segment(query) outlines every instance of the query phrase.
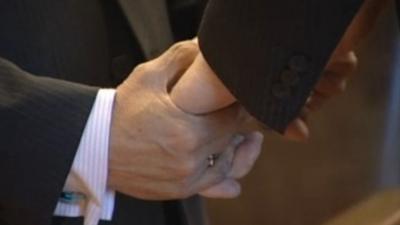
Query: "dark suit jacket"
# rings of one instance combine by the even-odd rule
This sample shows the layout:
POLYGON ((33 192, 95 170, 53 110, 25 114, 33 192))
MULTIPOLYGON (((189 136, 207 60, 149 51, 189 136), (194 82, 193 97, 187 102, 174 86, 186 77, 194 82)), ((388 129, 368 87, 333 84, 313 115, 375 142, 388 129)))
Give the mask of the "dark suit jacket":
POLYGON ((279 0, 275 1, 263 0, 211 0, 205 13, 204 19, 199 34, 200 47, 207 61, 224 83, 246 108, 257 118, 275 130, 283 132, 287 126, 298 114, 320 76, 322 71, 330 56, 355 14, 362 4, 363 0, 279 0))
MULTIPOLYGON (((0 0, 0 187, 0 225, 40 225, 61 224, 82 224, 82 219, 51 218, 73 160, 84 127, 92 106, 98 87, 112 87, 120 83, 129 73, 135 65, 156 56, 167 48, 177 39, 190 38, 195 35, 199 10, 197 1, 173 1, 153 0, 132 1, 92 0, 0 0), (187 19, 185 26, 182 25, 182 17, 187 19)), ((198 199, 194 198, 186 201, 174 201, 162 202, 138 200, 118 194, 114 219, 111 224, 160 225, 175 225, 193 223, 202 224, 202 213, 198 199)))

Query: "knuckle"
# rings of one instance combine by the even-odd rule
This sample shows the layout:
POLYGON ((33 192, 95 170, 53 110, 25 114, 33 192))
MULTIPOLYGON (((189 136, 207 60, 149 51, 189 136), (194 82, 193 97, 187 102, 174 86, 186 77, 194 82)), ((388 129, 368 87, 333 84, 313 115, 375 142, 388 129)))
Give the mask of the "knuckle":
POLYGON ((196 135, 192 132, 187 132, 183 135, 182 140, 184 142, 183 145, 184 150, 190 153, 196 150, 199 144, 199 141, 197 135, 196 135))
POLYGON ((178 154, 175 156, 177 160, 174 160, 174 166, 170 168, 170 173, 174 175, 172 176, 179 182, 185 182, 186 179, 190 179, 193 175, 194 176, 197 170, 197 164, 195 160, 193 159, 196 157, 188 156, 190 155, 183 153, 185 154, 178 154))
POLYGON ((148 70, 149 72, 149 67, 148 63, 144 63, 137 65, 134 70, 135 73, 139 74, 146 73, 148 70))
POLYGON ((187 157, 186 158, 186 159, 182 161, 181 165, 179 169, 178 176, 184 179, 183 180, 187 179, 185 178, 190 178, 194 173, 195 175, 196 168, 196 164, 195 160, 191 159, 187 157))
POLYGON ((197 50, 197 44, 195 42, 191 41, 181 41, 183 42, 179 42, 173 45, 170 50, 174 53, 178 54, 179 55, 183 53, 189 52, 193 52, 197 50))
POLYGON ((332 60, 331 64, 327 67, 329 71, 334 71, 339 74, 340 74, 341 77, 348 77, 357 67, 358 63, 358 59, 355 53, 353 52, 348 52, 348 53, 338 56, 332 60))
POLYGON ((179 51, 185 46, 185 42, 179 42, 175 44, 171 47, 172 52, 173 51, 179 51))
POLYGON ((181 180, 177 185, 175 191, 176 189, 176 196, 179 196, 179 198, 185 198, 189 197, 191 192, 190 189, 190 182, 189 184, 188 179, 183 179, 185 180, 181 180))
POLYGON ((342 93, 346 90, 347 82, 346 80, 342 79, 341 80, 337 80, 333 81, 330 85, 329 91, 332 95, 336 95, 342 93))
POLYGON ((347 59, 350 65, 351 63, 352 67, 356 67, 358 64, 358 58, 354 51, 350 52, 349 52, 347 56, 347 59))
POLYGON ((185 169, 191 173, 189 174, 191 174, 196 171, 197 163, 195 159, 193 158, 195 157, 190 157, 186 160, 185 159, 184 167, 187 168, 185 169))
POLYGON ((197 148, 198 144, 198 138, 196 134, 191 130, 188 128, 180 126, 176 126, 170 130, 170 134, 169 143, 170 147, 180 152, 192 152, 197 148))
POLYGON ((136 66, 134 70, 133 69, 134 78, 138 80, 139 82, 144 83, 148 83, 148 80, 149 82, 151 76, 149 76, 152 72, 153 74, 152 63, 150 62, 145 62, 147 63, 138 64, 140 65, 136 66))

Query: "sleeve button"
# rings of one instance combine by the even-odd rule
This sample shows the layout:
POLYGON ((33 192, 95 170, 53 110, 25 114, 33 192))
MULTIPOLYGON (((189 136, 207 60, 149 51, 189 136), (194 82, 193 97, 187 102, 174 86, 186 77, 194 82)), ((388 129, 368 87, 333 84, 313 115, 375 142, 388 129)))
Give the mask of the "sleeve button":
POLYGON ((297 56, 293 56, 289 61, 289 68, 294 71, 301 73, 302 72, 306 72, 309 68, 309 61, 305 56, 301 55, 295 55, 297 56))
POLYGON ((285 70, 281 73, 281 77, 280 78, 283 84, 290 86, 294 86, 298 84, 299 80, 300 80, 299 75, 298 73, 292 70, 285 70))
POLYGON ((291 94, 291 90, 289 86, 283 84, 277 83, 273 85, 271 89, 273 96, 274 96, 279 99, 281 99, 289 97, 291 94))

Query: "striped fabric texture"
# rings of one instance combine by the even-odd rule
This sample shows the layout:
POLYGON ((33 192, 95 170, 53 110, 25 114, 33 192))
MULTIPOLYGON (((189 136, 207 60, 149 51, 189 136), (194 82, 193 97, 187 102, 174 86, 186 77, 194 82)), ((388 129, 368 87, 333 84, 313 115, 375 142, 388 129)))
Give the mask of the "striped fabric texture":
POLYGON ((77 217, 84 216, 84 225, 97 225, 100 219, 105 220, 111 220, 114 208, 115 198, 115 191, 107 189, 108 154, 110 129, 115 90, 111 89, 101 89, 98 93, 82 136, 71 170, 64 187, 64 191, 84 194, 85 198, 82 201, 69 203, 61 200, 57 204, 54 215, 58 216, 73 217, 77 217))

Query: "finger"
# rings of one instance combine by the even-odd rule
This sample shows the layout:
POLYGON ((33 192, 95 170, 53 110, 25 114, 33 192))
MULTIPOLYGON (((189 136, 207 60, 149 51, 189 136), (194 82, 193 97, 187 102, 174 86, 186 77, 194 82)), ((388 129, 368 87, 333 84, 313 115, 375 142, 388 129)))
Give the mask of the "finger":
POLYGON ((147 75, 147 80, 151 83, 155 83, 164 87, 168 88, 172 86, 178 80, 194 61, 199 52, 198 44, 190 40, 186 41, 180 42, 174 45, 163 54, 159 57, 149 62, 149 65, 151 65, 157 70, 152 73, 147 75), (159 75, 162 74, 162 76, 159 75))
POLYGON ((351 72, 347 75, 351 75, 352 72, 356 69, 358 64, 358 60, 357 56, 354 51, 348 51, 344 53, 343 53, 339 51, 335 51, 324 70, 333 71, 338 73, 342 73, 351 72))
POLYGON ((228 151, 230 151, 234 152, 241 144, 245 139, 245 136, 241 134, 238 133, 233 135, 229 134, 224 136, 226 137, 216 138, 203 146, 199 151, 195 153, 197 158, 206 158, 210 155, 220 155, 228 151))
POLYGON ((247 123, 253 119, 249 113, 244 109, 244 107, 237 103, 220 110, 213 113, 203 114, 199 122, 203 126, 203 130, 207 130, 208 134, 212 137, 213 136, 217 136, 221 134, 235 133, 239 133, 238 131, 243 129, 247 123))
POLYGON ((315 90, 319 91, 321 93, 329 97, 340 93, 344 91, 346 87, 347 81, 354 72, 357 66, 357 58, 354 52, 350 51, 345 53, 335 53, 331 58, 325 69, 324 73, 321 79, 318 83, 315 90))
POLYGON ((246 140, 240 145, 236 152, 233 163, 232 169, 228 175, 229 178, 226 179, 220 183, 217 184, 200 192, 200 195, 210 198, 234 198, 240 195, 241 191, 241 187, 239 183, 235 180, 243 177, 249 173, 260 153, 263 140, 263 135, 258 132, 254 132, 247 136, 246 140))
POLYGON ((232 179, 225 179, 225 180, 199 193, 201 196, 209 198, 235 198, 239 196, 241 192, 241 187, 239 183, 236 180, 232 179))
POLYGON ((264 138, 263 134, 259 132, 253 132, 246 136, 245 140, 239 146, 236 150, 235 155, 233 160, 232 169, 228 175, 230 178, 239 179, 244 177, 250 172, 259 156, 261 152, 263 140, 264 138))
POLYGON ((303 120, 299 118, 297 118, 291 123, 289 125, 285 132, 284 137, 290 140, 294 141, 298 141, 302 142, 306 141, 309 137, 309 129, 306 122, 303 120))
POLYGON ((202 174, 193 178, 197 181, 194 186, 195 186, 196 193, 215 185, 227 178, 228 174, 231 169, 234 156, 235 149, 239 146, 239 139, 235 140, 226 147, 222 154, 219 155, 215 162, 215 166, 209 167, 207 157, 204 160, 204 168, 202 174))
POLYGON ((339 74, 335 72, 328 71, 326 72, 325 72, 323 76, 316 86, 315 90, 327 97, 331 97, 339 94, 344 92, 346 88, 347 84, 348 76, 347 74, 339 74))
POLYGON ((238 134, 230 138, 230 141, 227 145, 226 143, 224 148, 217 148, 212 150, 212 153, 207 149, 200 149, 200 154, 194 155, 192 156, 197 159, 202 159, 200 162, 196 163, 197 165, 196 173, 191 177, 190 183, 194 184, 195 193, 219 182, 226 177, 232 165, 234 155, 236 150, 246 138, 242 135, 238 134), (214 162, 217 165, 210 167, 208 159, 211 154, 217 157, 214 162), (209 152, 205 154, 204 152, 209 152))
POLYGON ((308 124, 308 120, 312 110, 307 106, 307 103, 302 109, 300 113, 299 118, 303 120, 306 124, 308 124))
POLYGON ((247 114, 245 114, 241 111, 241 107, 237 104, 235 104, 225 109, 212 113, 205 115, 185 115, 188 117, 187 121, 190 121, 186 124, 193 133, 192 136, 196 137, 195 144, 196 142, 196 147, 193 149, 198 149, 196 157, 200 158, 204 158, 211 154, 220 153, 225 151, 226 147, 232 143, 232 139, 235 135, 240 134, 244 124, 247 120, 247 114))
POLYGON ((345 90, 349 77, 353 74, 357 66, 357 58, 354 52, 348 52, 344 54, 334 54, 326 67, 323 75, 321 79, 318 83, 315 90, 316 90, 325 95, 329 97, 341 93, 345 90))
POLYGON ((203 159, 201 164, 200 167, 199 171, 194 179, 197 180, 202 177, 207 173, 214 168, 210 168, 208 157, 211 155, 217 156, 216 157, 215 161, 218 162, 222 160, 228 160, 226 161, 230 163, 230 167, 232 164, 235 152, 243 142, 245 140, 245 136, 240 134, 237 134, 232 137, 230 137, 230 143, 229 141, 227 145, 226 143, 224 148, 217 148, 210 151, 208 149, 206 150, 201 149, 201 152, 209 152, 206 154, 197 155, 196 158, 201 158, 203 159))
POLYGON ((306 108, 307 108, 312 111, 316 111, 322 108, 325 103, 329 100, 329 97, 328 97, 321 93, 317 91, 315 91, 310 97, 306 104, 306 108))

